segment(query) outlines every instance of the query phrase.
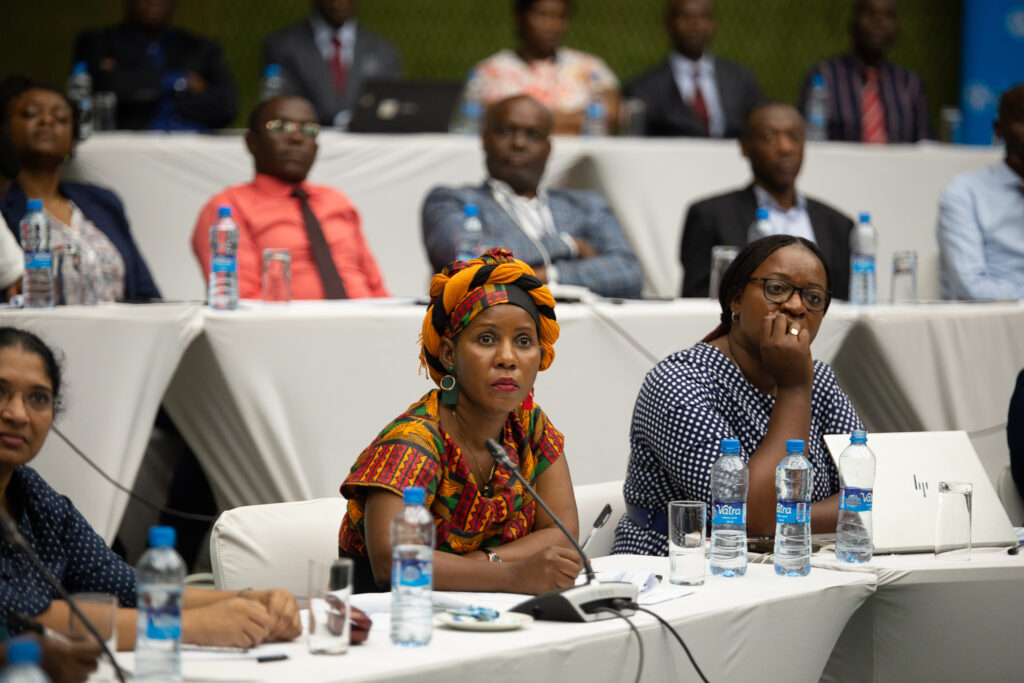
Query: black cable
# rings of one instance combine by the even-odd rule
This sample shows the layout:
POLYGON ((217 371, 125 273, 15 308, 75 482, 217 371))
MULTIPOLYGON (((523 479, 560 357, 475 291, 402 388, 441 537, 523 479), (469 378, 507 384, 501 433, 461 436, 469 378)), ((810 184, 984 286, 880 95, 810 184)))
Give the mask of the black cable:
POLYGON ((55 426, 51 426, 51 431, 55 432, 68 446, 105 480, 134 500, 153 510, 179 518, 212 523, 217 521, 218 516, 206 515, 181 511, 158 505, 147 500, 125 487, 108 475, 55 426))
POLYGON ((642 355, 653 364, 657 364, 661 359, 655 356, 634 337, 613 319, 605 313, 594 303, 583 298, 580 302, 585 304, 595 315, 599 319, 607 325, 632 346, 642 355))
POLYGON ((663 618, 655 612, 651 610, 634 603, 628 603, 627 607, 649 614, 655 618, 674 636, 685 652, 696 672, 704 683, 708 683, 708 680, 696 662, 689 649, 677 631, 663 618))
POLYGON ((639 656, 638 666, 635 679, 635 683, 639 683, 640 681, 644 664, 644 648, 641 636, 639 631, 633 623, 631 619, 623 614, 618 610, 611 607, 602 606, 594 610, 596 612, 607 612, 625 621, 635 636, 638 644, 639 656))

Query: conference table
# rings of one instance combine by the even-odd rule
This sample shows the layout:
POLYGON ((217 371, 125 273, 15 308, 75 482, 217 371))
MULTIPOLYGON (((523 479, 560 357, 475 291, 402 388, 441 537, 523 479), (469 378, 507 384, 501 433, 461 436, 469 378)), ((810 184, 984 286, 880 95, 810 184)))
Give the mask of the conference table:
MULTIPOLYGON (((382 612, 371 614, 374 621, 368 640, 342 656, 309 656, 304 642, 263 646, 261 651, 288 654, 288 660, 261 664, 252 659, 212 661, 183 660, 185 681, 409 681, 446 683, 471 677, 486 681, 581 681, 617 683, 634 679, 638 661, 637 641, 626 624, 617 618, 589 623, 533 622, 522 629, 508 632, 464 632, 435 627, 430 645, 420 648, 396 648, 389 643, 389 614, 382 612)), ((752 565, 743 578, 708 577, 704 586, 675 590, 681 597, 649 606, 678 631, 709 681, 817 681, 836 640, 852 614, 871 596, 876 584, 872 574, 813 569, 806 578, 777 577, 770 565, 752 565)), ((678 644, 651 615, 638 613, 633 619, 644 643, 643 681, 698 681, 697 674, 678 644)), ((614 556, 594 559, 594 571, 641 570, 668 576, 668 558, 614 556)), ((457 597, 475 604, 503 609, 518 601, 511 596, 458 593, 457 597)), ((134 664, 131 652, 117 655, 129 670, 134 664)))

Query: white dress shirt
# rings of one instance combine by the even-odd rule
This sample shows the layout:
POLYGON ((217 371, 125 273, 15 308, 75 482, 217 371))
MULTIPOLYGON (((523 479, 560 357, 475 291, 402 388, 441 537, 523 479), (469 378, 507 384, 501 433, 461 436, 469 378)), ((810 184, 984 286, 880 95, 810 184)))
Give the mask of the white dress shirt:
POLYGON ((567 233, 558 231, 548 204, 547 193, 544 188, 538 188, 535 197, 527 197, 519 195, 506 182, 490 177, 487 182, 496 201, 535 245, 542 254, 546 256, 545 263, 548 283, 557 282, 557 267, 553 264, 543 243, 544 236, 560 239, 568 245, 573 257, 577 257, 578 249, 574 239, 567 233))
POLYGON ((769 219, 774 229, 774 234, 785 234, 805 238, 816 243, 814 232, 807 211, 807 202, 805 196, 797 192, 796 204, 788 210, 782 208, 774 198, 766 191, 755 183, 754 190, 758 208, 767 208, 769 212, 769 219))
POLYGON ((698 82, 706 105, 709 121, 709 136, 720 138, 725 134, 726 123, 715 76, 714 57, 706 51, 698 61, 691 61, 677 52, 672 52, 668 58, 675 81, 683 100, 688 106, 692 106, 695 95, 694 81, 698 82))

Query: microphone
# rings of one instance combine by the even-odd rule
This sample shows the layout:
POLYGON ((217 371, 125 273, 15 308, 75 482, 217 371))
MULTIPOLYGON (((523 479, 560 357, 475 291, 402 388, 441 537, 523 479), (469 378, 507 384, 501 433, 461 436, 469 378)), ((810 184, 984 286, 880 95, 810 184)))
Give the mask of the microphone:
POLYGON ((494 439, 487 439, 486 444, 487 450, 497 463, 510 472, 529 492, 571 543, 583 561, 587 579, 585 584, 552 591, 532 598, 513 607, 509 611, 528 614, 539 620, 586 622, 607 619, 626 613, 633 614, 634 610, 620 607, 624 601, 635 605, 637 598, 637 588, 633 584, 622 582, 601 583, 596 580, 590 561, 579 543, 521 474, 501 444, 494 439))
POLYGON ((107 645, 94 626, 84 615, 61 584, 54 577, 17 529, 17 525, 5 510, 0 509, 0 537, 19 552, 25 555, 36 569, 67 603, 71 611, 82 623, 99 644, 112 665, 119 681, 125 683, 124 674, 107 645))

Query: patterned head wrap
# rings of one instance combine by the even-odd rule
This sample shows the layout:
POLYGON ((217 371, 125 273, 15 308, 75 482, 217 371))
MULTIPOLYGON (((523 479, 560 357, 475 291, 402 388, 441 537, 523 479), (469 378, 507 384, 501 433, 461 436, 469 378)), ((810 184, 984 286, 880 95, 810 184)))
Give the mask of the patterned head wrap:
POLYGON ((491 306, 501 304, 518 305, 528 312, 537 324, 539 339, 542 351, 540 370, 545 370, 551 365, 555 354, 553 346, 559 335, 559 327, 554 314, 555 301, 551 293, 534 274, 529 265, 517 259, 507 250, 495 248, 468 262, 454 261, 432 278, 430 286, 431 301, 424 319, 421 336, 421 363, 436 384, 448 372, 438 358, 441 337, 453 339, 481 312, 491 306))

